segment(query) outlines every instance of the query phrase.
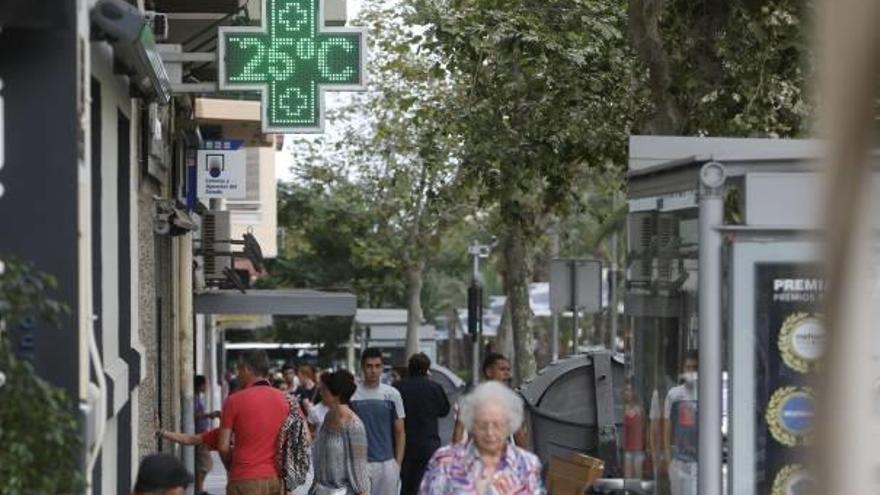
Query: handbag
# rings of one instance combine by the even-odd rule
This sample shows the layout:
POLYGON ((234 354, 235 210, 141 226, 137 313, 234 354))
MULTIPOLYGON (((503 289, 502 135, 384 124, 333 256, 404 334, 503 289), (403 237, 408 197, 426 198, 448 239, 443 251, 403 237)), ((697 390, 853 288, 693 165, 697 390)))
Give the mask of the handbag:
POLYGON ((316 482, 314 495, 348 495, 349 492, 347 488, 343 487, 339 488, 334 488, 328 487, 316 482))

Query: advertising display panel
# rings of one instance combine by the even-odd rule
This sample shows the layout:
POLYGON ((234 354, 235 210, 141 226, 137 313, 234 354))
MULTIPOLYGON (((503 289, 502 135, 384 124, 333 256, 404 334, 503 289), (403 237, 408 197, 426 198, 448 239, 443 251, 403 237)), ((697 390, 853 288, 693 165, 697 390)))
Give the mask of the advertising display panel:
POLYGON ((826 342, 825 321, 820 309, 824 294, 824 280, 820 277, 815 246, 810 243, 785 240, 753 242, 741 237, 729 246, 730 301, 728 306, 731 318, 728 328, 730 388, 730 429, 729 484, 731 494, 754 495, 800 495, 814 493, 814 479, 805 468, 807 450, 813 443, 816 403, 813 379, 821 364, 826 342))
POLYGON ((756 471, 763 474, 756 479, 756 493, 769 493, 775 495, 811 493, 812 480, 803 467, 805 450, 812 442, 816 404, 811 374, 819 368, 825 347, 825 325, 823 316, 817 310, 824 293, 824 282, 818 275, 817 265, 809 263, 760 263, 755 265, 755 327, 757 362, 756 377, 756 398, 759 403, 755 444, 764 446, 765 456, 763 464, 756 467, 756 471))

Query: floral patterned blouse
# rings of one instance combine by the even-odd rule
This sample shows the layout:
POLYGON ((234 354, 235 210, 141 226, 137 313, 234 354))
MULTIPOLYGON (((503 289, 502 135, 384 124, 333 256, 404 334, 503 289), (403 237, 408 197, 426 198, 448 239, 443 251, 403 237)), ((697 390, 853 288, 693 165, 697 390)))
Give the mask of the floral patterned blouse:
POLYGON ((472 441, 443 447, 436 451, 428 465, 420 487, 419 495, 545 495, 541 477, 541 463, 535 455, 509 443, 497 469, 490 482, 482 492, 478 492, 477 479, 484 466, 472 441))

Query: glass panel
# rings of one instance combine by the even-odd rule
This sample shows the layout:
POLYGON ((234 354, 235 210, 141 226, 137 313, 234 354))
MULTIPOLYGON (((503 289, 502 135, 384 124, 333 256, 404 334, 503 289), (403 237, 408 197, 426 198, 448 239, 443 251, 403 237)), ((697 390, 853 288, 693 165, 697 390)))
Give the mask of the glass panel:
POLYGON ((627 321, 626 336, 628 361, 623 439, 622 443, 625 477, 656 480, 656 494, 696 495, 697 487, 697 262, 696 209, 691 208, 672 212, 642 212, 630 214, 628 223, 630 250, 627 274, 627 321))

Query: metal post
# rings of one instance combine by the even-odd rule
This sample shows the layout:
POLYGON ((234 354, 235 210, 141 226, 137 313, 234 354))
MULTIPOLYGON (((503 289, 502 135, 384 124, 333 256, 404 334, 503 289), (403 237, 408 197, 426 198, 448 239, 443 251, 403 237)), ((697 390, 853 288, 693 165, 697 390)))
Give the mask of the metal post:
MULTIPOLYGON (((480 358, 481 330, 482 322, 478 321, 476 326, 476 330, 472 335, 472 381, 473 385, 477 385, 480 380, 480 358)), ((472 257, 472 280, 474 285, 479 285, 479 246, 476 240, 474 241, 470 250, 472 257)), ((482 300, 478 303, 482 304, 482 300)))
POLYGON ((488 258, 491 249, 497 244, 494 236, 490 244, 481 244, 475 240, 468 248, 468 252, 472 257, 472 276, 473 286, 476 287, 479 296, 477 308, 479 308, 473 339, 474 344, 472 370, 473 378, 472 382, 475 386, 479 382, 480 374, 480 352, 482 332, 482 300, 481 279, 479 271, 479 258, 488 258))
POLYGON ((578 348, 580 341, 579 318, 577 281, 577 265, 575 260, 570 261, 571 289, 571 307, 573 318, 573 350, 572 354, 578 354, 578 348))
POLYGON ((699 444, 698 465, 698 492, 702 495, 722 495, 722 434, 721 430, 722 400, 722 363, 721 266, 722 234, 716 229, 723 224, 723 187, 726 177, 724 166, 716 161, 704 165, 700 173, 701 183, 699 205, 699 353, 698 409, 699 444))
MULTIPOLYGON (((553 309, 551 303, 551 321, 552 339, 551 346, 552 362, 557 362, 559 359, 559 343, 560 338, 559 333, 559 314, 553 309)), ((559 231, 558 220, 553 223, 551 230, 551 260, 557 258, 559 255, 559 231)))
POLYGON ((609 271, 609 313, 611 319, 609 345, 609 349, 613 354, 616 350, 616 340, 619 331, 618 324, 618 294, 619 290, 618 283, 618 264, 617 260, 618 240, 618 236, 616 232, 611 236, 611 247, 612 255, 611 268, 609 271))

